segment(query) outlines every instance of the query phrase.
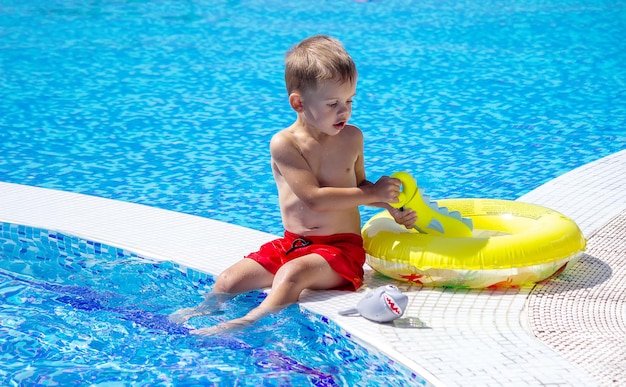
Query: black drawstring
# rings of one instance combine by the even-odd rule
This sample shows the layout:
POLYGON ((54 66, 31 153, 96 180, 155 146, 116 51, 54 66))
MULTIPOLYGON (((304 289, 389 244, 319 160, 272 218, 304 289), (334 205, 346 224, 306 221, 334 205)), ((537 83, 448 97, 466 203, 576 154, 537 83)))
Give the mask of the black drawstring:
POLYGON ((302 248, 308 246, 312 244, 312 242, 307 240, 303 238, 296 238, 292 243, 292 247, 284 253, 287 255, 295 250, 299 248, 302 248))

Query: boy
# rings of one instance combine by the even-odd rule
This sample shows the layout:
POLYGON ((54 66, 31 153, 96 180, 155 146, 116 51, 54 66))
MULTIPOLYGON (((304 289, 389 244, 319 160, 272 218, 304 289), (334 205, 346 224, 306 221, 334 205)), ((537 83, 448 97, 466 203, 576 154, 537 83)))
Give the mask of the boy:
POLYGON ((363 156, 363 134, 357 127, 348 124, 356 89, 357 73, 355 64, 340 42, 328 36, 314 36, 304 40, 289 50, 286 56, 285 80, 291 107, 297 114, 296 122, 274 135, 270 143, 272 169, 278 190, 280 209, 286 236, 261 246, 258 252, 252 253, 220 274, 212 291, 198 307, 177 311, 171 317, 172 321, 183 322, 192 317, 216 311, 221 303, 241 293, 271 286, 271 290, 262 303, 243 317, 219 324, 213 327, 193 330, 194 334, 209 335, 245 327, 266 315, 296 302, 303 289, 325 289, 344 288, 355 290, 362 284, 365 253, 360 233, 361 223, 358 205, 372 205, 388 209, 398 223, 412 228, 418 216, 412 210, 400 211, 387 204, 397 202, 400 186, 400 181, 384 176, 375 183, 366 181, 363 156))

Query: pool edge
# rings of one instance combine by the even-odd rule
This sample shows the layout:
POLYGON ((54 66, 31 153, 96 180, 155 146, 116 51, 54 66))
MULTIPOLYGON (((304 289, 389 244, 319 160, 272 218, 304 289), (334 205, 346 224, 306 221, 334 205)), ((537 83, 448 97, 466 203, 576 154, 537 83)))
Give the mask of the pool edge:
MULTIPOLYGON (((507 383, 511 381, 509 374, 528 374, 521 380, 542 382, 553 381, 566 385, 594 379, 534 338, 524 325, 525 301, 531 290, 508 293, 447 291, 426 291, 403 284, 398 285, 412 297, 408 313, 419 315, 432 314, 430 324, 437 328, 437 334, 420 330, 399 330, 390 326, 372 323, 363 319, 338 316, 336 311, 359 300, 364 292, 385 280, 368 271, 366 285, 359 293, 336 292, 308 292, 302 296, 301 305, 315 313, 325 315, 351 334, 413 370, 433 385, 459 384, 463 381, 474 383, 507 383), (473 337, 463 337, 467 327, 458 312, 468 304, 475 305, 477 299, 489 306, 494 301, 501 310, 482 307, 477 313, 480 317, 497 312, 494 335, 487 334, 479 323, 473 337), (523 357, 511 359, 509 353, 500 349, 512 344, 524 347, 524 351, 541 355, 534 362, 523 357), (510 361, 502 367, 484 365, 475 357, 482 344, 487 351, 482 360, 496 362, 506 358, 510 361), (518 341, 506 340, 508 335, 515 335, 518 341), (449 348, 451 342, 457 348, 449 348)), ((137 204, 50 189, 0 182, 0 221, 54 230, 109 244, 157 259, 166 259, 216 275, 248 252, 274 237, 273 235, 213 220, 137 204), (220 259, 210 259, 217 254, 220 259)), ((626 198, 621 195, 626 189, 626 176, 618 172, 626 170, 626 149, 571 171, 522 196, 520 200, 553 208, 574 219, 587 236, 626 207, 626 198)), ((476 318, 471 310, 467 315, 476 318)))

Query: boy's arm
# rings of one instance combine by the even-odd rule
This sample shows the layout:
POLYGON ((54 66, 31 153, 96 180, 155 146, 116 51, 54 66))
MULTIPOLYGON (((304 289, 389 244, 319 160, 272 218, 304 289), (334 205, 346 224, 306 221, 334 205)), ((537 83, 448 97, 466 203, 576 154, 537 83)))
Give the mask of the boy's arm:
MULTIPOLYGON (((389 210, 393 208, 389 203, 385 202, 372 202, 363 204, 369 206, 374 207, 381 208, 389 210)), ((359 187, 366 187, 371 186, 375 184, 368 180, 363 180, 359 185, 359 187)))

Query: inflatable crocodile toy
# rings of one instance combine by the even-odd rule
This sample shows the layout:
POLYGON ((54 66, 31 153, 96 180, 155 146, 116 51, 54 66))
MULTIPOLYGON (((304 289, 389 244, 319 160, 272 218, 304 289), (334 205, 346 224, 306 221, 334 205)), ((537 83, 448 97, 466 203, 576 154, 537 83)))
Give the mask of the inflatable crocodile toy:
POLYGON ((406 208, 413 210, 417 213, 418 219, 414 228, 417 232, 446 237, 464 238, 472 237, 473 223, 471 219, 462 217, 460 212, 456 211, 451 212, 445 207, 439 207, 437 202, 431 200, 428 195, 424 195, 422 190, 418 188, 416 180, 408 172, 396 172, 390 177, 399 179, 402 185, 398 203, 389 203, 392 207, 401 209, 406 208))

